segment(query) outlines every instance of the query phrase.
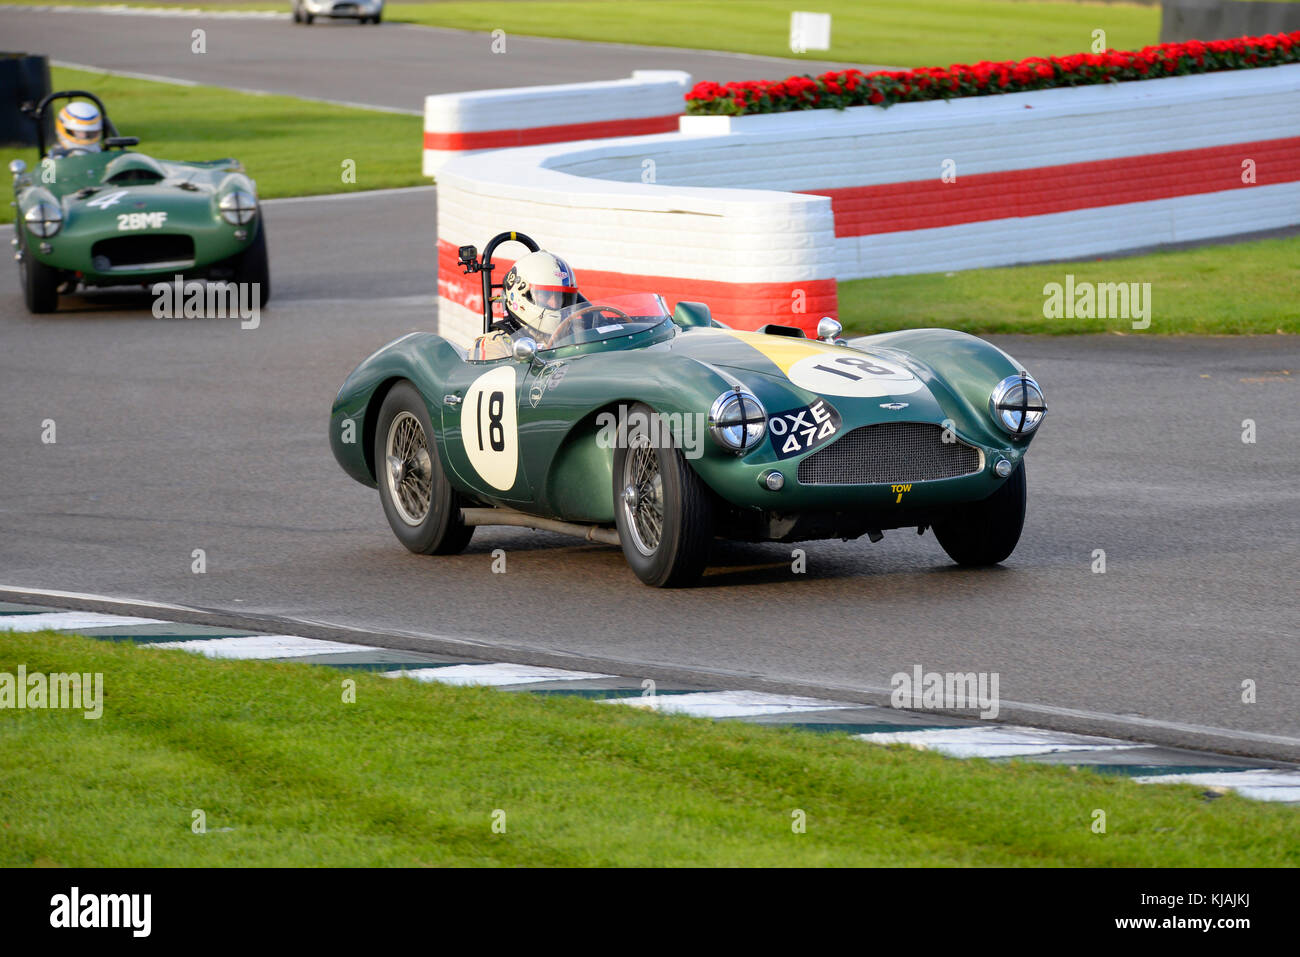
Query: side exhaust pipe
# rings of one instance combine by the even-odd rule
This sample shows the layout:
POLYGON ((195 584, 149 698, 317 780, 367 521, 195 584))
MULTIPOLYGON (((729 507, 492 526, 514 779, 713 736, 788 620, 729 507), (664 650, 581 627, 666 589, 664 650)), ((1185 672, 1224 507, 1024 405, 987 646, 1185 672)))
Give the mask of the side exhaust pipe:
POLYGON ((468 526, 485 526, 492 525, 524 527, 570 535, 598 543, 617 546, 621 544, 618 532, 614 529, 591 525, 585 525, 532 516, 512 509, 498 508, 461 508, 461 520, 468 526))

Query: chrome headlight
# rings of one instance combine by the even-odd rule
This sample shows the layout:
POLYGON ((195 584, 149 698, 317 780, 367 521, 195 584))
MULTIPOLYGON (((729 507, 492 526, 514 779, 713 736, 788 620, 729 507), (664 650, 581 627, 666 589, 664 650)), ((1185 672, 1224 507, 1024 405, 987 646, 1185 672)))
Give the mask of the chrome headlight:
POLYGON ((35 235, 42 238, 52 237, 59 231, 62 225, 63 219, 60 209, 52 203, 42 201, 31 207, 24 216, 24 221, 28 229, 35 235))
POLYGON ((731 452, 742 453, 755 447, 762 439, 766 431, 766 411, 754 395, 736 388, 719 396, 711 406, 708 423, 713 438, 724 448, 731 452))
POLYGON ((235 189, 223 196, 219 201, 218 206, 223 219, 233 225, 245 225, 253 218, 257 210, 256 200, 253 195, 243 189, 235 189))
POLYGON ((1022 372, 1017 375, 1007 377, 995 388, 990 398, 990 411, 995 420, 1004 431, 1016 438, 1032 433, 1039 425, 1047 409, 1042 391, 1037 382, 1026 373, 1022 372))

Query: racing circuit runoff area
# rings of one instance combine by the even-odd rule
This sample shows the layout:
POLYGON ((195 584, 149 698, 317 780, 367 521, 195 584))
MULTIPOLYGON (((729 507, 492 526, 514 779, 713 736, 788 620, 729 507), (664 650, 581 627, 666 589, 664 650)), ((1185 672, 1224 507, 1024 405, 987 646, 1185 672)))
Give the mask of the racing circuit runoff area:
MULTIPOLYGON (((1021 543, 1003 567, 973 571, 953 567, 931 535, 887 531, 884 540, 770 545, 720 544, 702 587, 667 594, 640 586, 616 548, 523 529, 480 528, 463 555, 414 557, 391 538, 376 495, 340 473, 328 449, 326 420, 337 386, 360 358, 399 335, 434 326, 435 191, 426 189, 266 202, 275 295, 255 329, 237 321, 154 320, 147 298, 117 292, 71 299, 53 316, 25 314, 16 269, 0 270, 4 346, 0 358, 0 444, 6 451, 0 488, 0 599, 33 599, 28 588, 180 604, 231 624, 408 649, 887 704, 891 675, 912 670, 999 673, 1002 721, 1285 761, 1300 760, 1295 704, 1300 688, 1300 647, 1294 627, 1297 516, 1295 382, 1300 350, 1293 338, 987 337, 1033 369, 1052 409, 1028 457, 1029 508, 1021 543), (57 422, 57 442, 41 442, 44 421, 57 422), (205 573, 192 572, 194 549, 206 555, 205 573), (1245 419, 1255 422, 1256 442, 1241 440, 1245 419), (498 548, 506 557, 504 574, 492 571, 498 548), (1255 700, 1243 702, 1243 682, 1254 682, 1255 700)), ((104 18, 106 50, 136 17, 104 18)), ((61 603, 122 613, 85 596, 61 603)), ((550 57, 567 57, 565 45, 550 41, 550 57)), ((483 240, 510 225, 485 223, 483 240)), ((595 75, 623 75, 625 63, 595 75)), ((235 87, 240 66, 224 68, 235 87)))

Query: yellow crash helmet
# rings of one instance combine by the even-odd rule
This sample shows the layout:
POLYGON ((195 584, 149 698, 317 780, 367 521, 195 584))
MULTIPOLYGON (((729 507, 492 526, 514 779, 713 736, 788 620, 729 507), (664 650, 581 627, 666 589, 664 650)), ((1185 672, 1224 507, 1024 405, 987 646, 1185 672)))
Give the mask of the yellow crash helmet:
POLYGON ((103 119, 98 107, 88 101, 72 101, 63 107, 56 116, 55 129, 59 145, 68 151, 77 150, 88 152, 98 152, 102 149, 103 119))

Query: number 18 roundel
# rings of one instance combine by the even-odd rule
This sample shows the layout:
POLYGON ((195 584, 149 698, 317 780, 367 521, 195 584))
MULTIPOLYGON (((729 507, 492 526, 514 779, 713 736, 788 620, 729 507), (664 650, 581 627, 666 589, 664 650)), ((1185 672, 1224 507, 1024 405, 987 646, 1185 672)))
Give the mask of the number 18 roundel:
POLYGON ((878 357, 865 354, 855 355, 837 355, 822 353, 800 359, 789 368, 788 377, 794 384, 817 394, 856 397, 879 397, 910 394, 922 388, 922 382, 902 366, 878 357))
POLYGON ((518 434, 516 412, 516 369, 512 366, 502 366, 483 374, 468 389, 461 406, 462 442, 471 465, 491 487, 504 491, 511 489, 516 481, 518 458, 518 434))

